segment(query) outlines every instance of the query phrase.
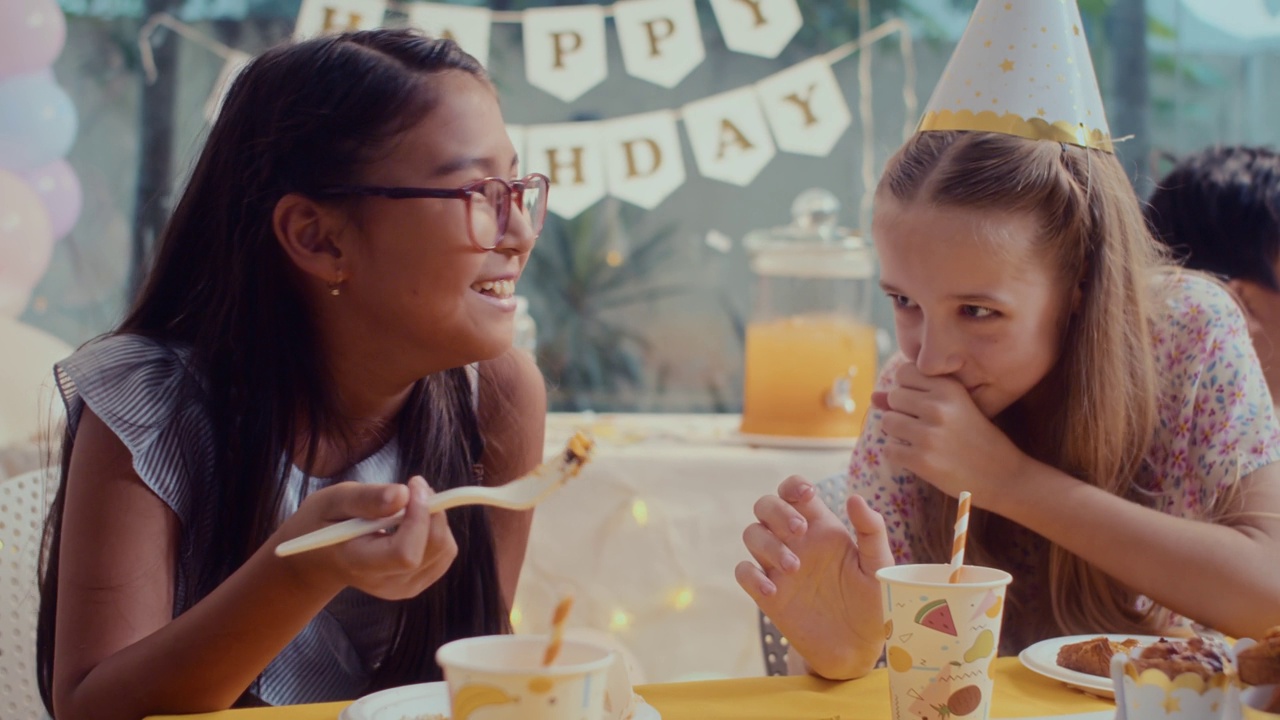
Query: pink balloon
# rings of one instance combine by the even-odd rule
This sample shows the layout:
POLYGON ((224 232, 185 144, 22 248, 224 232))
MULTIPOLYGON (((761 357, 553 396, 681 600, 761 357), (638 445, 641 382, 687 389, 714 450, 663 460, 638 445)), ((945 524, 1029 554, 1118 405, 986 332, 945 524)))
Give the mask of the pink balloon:
POLYGON ((66 25, 65 18, 56 0, 3 0, 0 4, 0 76, 30 73, 49 67, 60 53, 64 45, 66 37, 66 25))
POLYGON ((75 171, 65 159, 60 159, 49 164, 30 170, 18 173, 39 196, 50 217, 54 241, 62 239, 73 228, 81 213, 83 200, 81 184, 75 171))
POLYGON ((0 170, 0 295, 12 297, 16 293, 27 298, 47 269, 52 255, 54 241, 51 220, 38 194, 22 178, 11 172, 0 170))

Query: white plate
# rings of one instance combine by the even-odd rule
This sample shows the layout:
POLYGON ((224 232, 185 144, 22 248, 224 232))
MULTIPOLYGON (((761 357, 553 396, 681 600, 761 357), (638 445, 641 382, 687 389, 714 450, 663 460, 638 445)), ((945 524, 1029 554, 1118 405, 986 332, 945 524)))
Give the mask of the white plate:
POLYGON ((1122 642, 1128 639, 1137 639, 1143 646, 1160 640, 1159 636, 1151 636, 1120 634, 1088 634, 1047 639, 1029 646, 1019 654, 1019 659, 1024 666, 1037 673, 1060 681, 1068 685, 1105 698, 1114 698, 1113 680, 1109 677, 1104 678, 1064 668, 1057 664, 1058 651, 1063 646, 1096 638, 1102 636, 1116 642, 1122 642))
MULTIPOLYGON (((433 682, 393 688, 368 695, 352 703, 340 713, 339 720, 403 720, 429 714, 440 714, 446 718, 450 717, 450 703, 447 682, 433 682)), ((651 705, 638 700, 633 720, 661 720, 660 714, 651 705)))
POLYGON ((857 443, 858 437, 805 437, 769 435, 746 433, 732 431, 726 439, 728 442, 752 446, 794 449, 829 449, 834 450, 854 448, 857 443))

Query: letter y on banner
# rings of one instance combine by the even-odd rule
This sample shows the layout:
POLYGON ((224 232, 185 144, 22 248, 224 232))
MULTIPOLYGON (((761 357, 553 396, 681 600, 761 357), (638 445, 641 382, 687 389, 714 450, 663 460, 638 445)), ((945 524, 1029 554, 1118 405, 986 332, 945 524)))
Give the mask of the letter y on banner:
POLYGON ((821 59, 814 59, 793 66, 757 83, 756 88, 779 148, 787 152, 815 156, 826 156, 851 124, 851 115, 836 78, 829 64, 821 59))
POLYGON ((295 27, 294 36, 297 40, 325 34, 376 28, 382 25, 387 5, 386 0, 303 0, 300 8, 295 27))
POLYGON ((804 22, 796 0, 711 0, 711 4, 726 45, 733 51, 769 58, 776 58, 799 30, 804 22))
POLYGON ((453 39, 461 48, 487 68, 490 46, 492 11, 483 8, 437 3, 415 2, 405 6, 409 25, 421 29, 431 36, 453 39))
POLYGON ((568 7, 533 9, 525 11, 522 25, 527 78, 531 84, 567 102, 572 102, 607 78, 607 61, 604 10, 596 4, 568 7))

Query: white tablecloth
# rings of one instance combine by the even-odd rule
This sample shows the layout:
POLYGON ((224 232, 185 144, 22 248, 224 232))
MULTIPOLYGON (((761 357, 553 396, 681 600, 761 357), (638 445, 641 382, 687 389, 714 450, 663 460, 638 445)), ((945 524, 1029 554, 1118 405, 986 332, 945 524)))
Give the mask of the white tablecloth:
POLYGON ((763 674, 756 607, 734 580, 733 566, 749 557, 741 540, 742 531, 753 519, 753 503, 792 473, 816 479, 843 472, 849 458, 849 448, 795 449, 749 447, 736 439, 737 415, 553 415, 548 420, 546 455, 558 454, 575 426, 592 427, 599 446, 580 476, 538 508, 516 603, 517 631, 544 632, 558 597, 572 592, 576 602, 568 625, 583 634, 610 635, 631 653, 648 683, 708 677, 739 677, 763 674))

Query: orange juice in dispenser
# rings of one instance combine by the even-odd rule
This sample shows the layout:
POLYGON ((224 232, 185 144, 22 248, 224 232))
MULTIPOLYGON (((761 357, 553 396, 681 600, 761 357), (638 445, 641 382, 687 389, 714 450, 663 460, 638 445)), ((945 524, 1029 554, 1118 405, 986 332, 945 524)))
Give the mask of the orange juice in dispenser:
POLYGON ((756 444, 790 444, 803 439, 857 439, 878 374, 877 330, 869 320, 874 270, 873 252, 860 237, 837 225, 838 200, 826 190, 812 189, 801 193, 792 205, 793 223, 785 227, 754 231, 745 240, 755 278, 752 313, 746 332, 744 406, 740 433, 756 444))

